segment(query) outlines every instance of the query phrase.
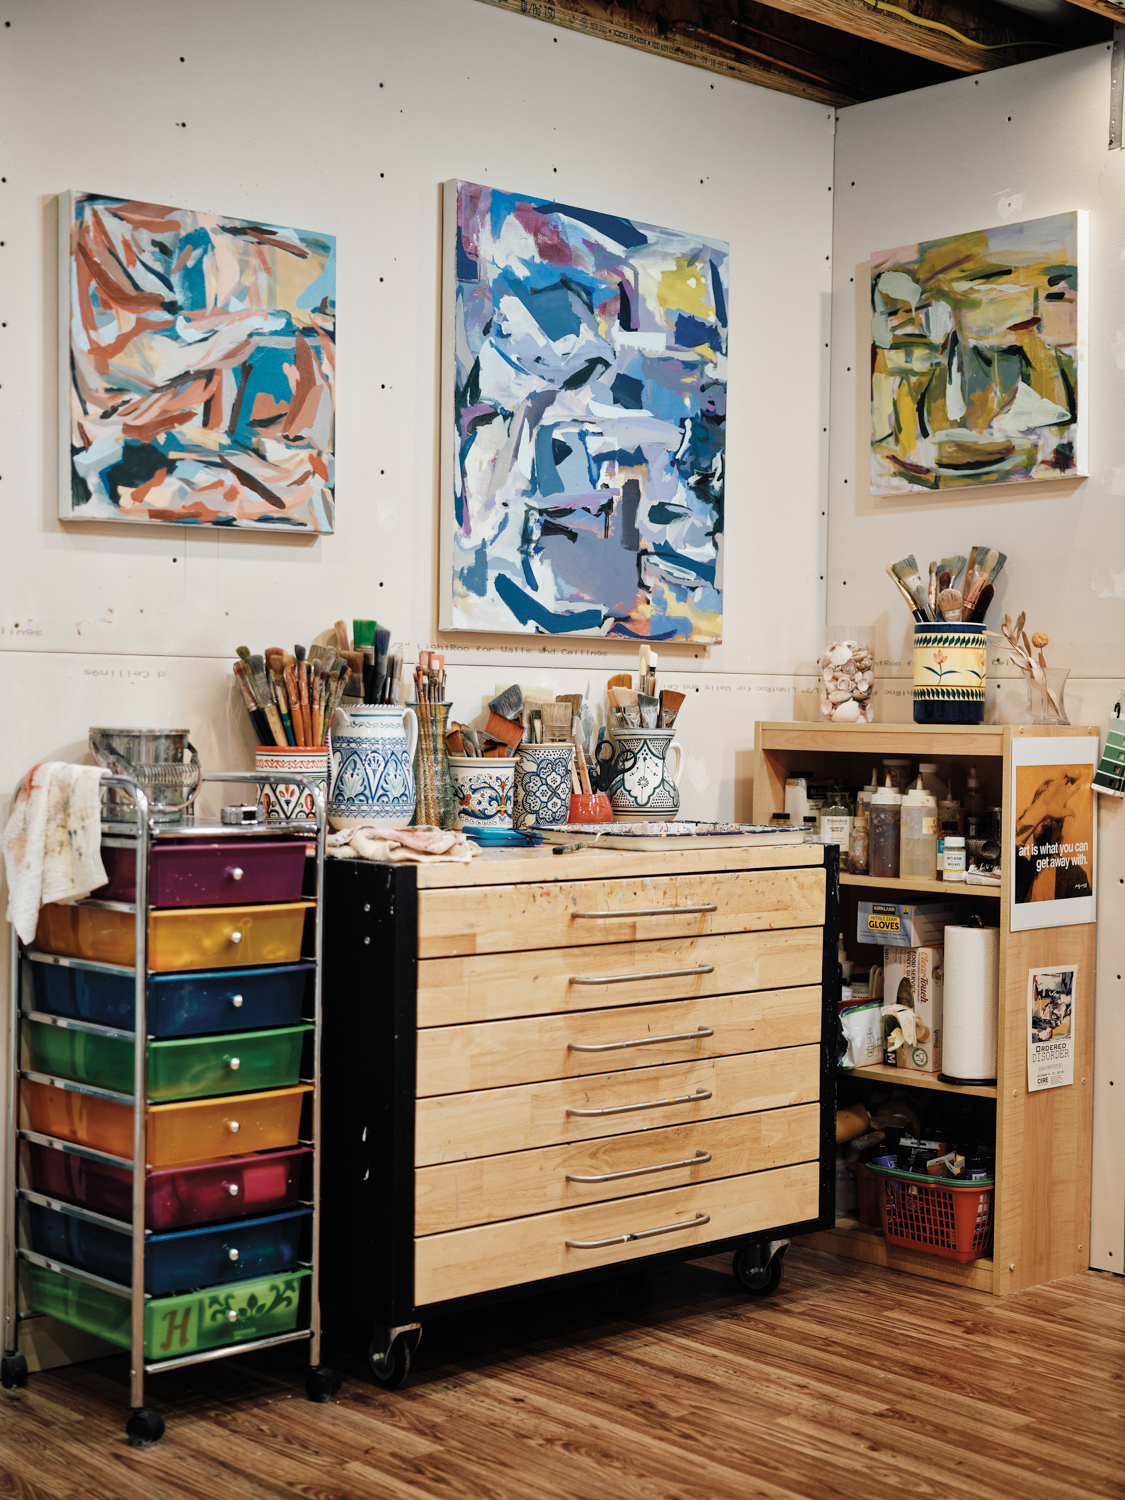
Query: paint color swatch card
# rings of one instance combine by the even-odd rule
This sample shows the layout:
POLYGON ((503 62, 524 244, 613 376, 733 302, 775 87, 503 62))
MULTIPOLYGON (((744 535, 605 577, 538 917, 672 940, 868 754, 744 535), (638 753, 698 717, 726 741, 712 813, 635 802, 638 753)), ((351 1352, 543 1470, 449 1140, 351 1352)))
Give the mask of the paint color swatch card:
POLYGON ((1106 743, 1093 780, 1094 791, 1118 797, 1125 796, 1125 721, 1116 715, 1110 722, 1106 738, 1106 743))
POLYGON ((444 186, 441 626, 447 629, 608 636, 717 643, 722 637, 722 568, 729 246, 721 240, 621 218, 608 205, 584 208, 463 181, 444 186))

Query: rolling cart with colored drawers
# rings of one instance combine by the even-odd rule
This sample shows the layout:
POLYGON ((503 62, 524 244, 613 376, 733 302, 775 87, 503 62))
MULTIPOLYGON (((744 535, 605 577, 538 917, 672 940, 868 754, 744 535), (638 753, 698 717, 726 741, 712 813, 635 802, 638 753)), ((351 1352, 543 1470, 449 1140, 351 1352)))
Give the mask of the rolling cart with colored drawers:
POLYGON ((800 845, 670 853, 490 851, 464 865, 403 866, 329 860, 326 875, 322 1316, 328 1348, 367 1353, 374 1378, 392 1388, 405 1381, 424 1321, 455 1309, 611 1274, 620 1269, 735 1250, 734 1274, 745 1291, 761 1295, 777 1286, 787 1238, 833 1222, 838 873, 833 846, 800 845))
MULTIPOLYGON (((150 821, 144 791, 126 776, 103 780, 134 797, 135 822, 103 824, 103 859, 110 880, 92 899, 43 907, 33 947, 12 943, 11 1042, 7 1106, 4 1387, 25 1385, 28 1365, 18 1346, 21 1321, 46 1313, 131 1350, 129 1439, 139 1445, 156 1441, 165 1429, 159 1413, 145 1407, 145 1377, 196 1363, 291 1341, 309 1341, 309 1398, 324 1401, 339 1388, 338 1376, 320 1364, 318 1279, 320 1133, 318 1078, 325 812, 317 790, 315 823, 215 825, 150 821)), ((287 774, 204 773, 205 781, 280 780, 287 774)))

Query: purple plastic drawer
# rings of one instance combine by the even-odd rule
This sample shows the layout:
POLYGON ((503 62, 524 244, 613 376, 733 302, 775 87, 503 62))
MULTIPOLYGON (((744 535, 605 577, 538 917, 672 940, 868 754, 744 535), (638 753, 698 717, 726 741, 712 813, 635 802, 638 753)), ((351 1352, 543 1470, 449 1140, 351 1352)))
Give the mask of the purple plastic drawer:
MULTIPOLYGON (((303 1163, 311 1153, 311 1147, 298 1147, 189 1166, 148 1171, 146 1182, 146 1227, 157 1232, 296 1208, 303 1163)), ((39 1193, 121 1220, 131 1219, 131 1172, 25 1139, 19 1143, 25 1184, 39 1193)))
MULTIPOLYGON (((288 839, 248 839, 232 838, 212 842, 192 841, 161 842, 152 850, 149 867, 149 902, 154 907, 191 907, 297 901, 301 897, 307 842, 288 839)), ((135 849, 110 845, 101 851, 109 882, 92 894, 98 899, 131 902, 135 899, 135 849)))

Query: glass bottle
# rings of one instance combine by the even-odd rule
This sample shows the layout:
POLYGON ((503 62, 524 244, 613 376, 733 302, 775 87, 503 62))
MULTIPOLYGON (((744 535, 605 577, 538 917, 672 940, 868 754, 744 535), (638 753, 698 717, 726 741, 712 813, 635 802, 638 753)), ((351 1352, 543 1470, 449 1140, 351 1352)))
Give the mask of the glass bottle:
POLYGON ((458 818, 458 797, 446 746, 447 719, 452 703, 410 703, 418 718, 418 735, 414 766, 417 800, 413 826, 429 826, 451 830, 458 818))
POLYGON ((834 843, 841 851, 841 859, 845 855, 848 848, 852 824, 852 816, 841 792, 837 788, 831 792, 826 800, 826 805, 820 816, 821 843, 834 843))
POLYGON ((865 808, 862 803, 853 824, 848 849, 848 872, 855 874, 867 874, 869 861, 869 823, 865 808))
POLYGON ((878 768, 873 766, 869 783, 857 793, 857 812, 862 805, 865 816, 869 817, 871 799, 878 788, 878 768))
POLYGON ((903 800, 901 808, 900 878, 935 880, 937 867, 938 817, 937 801, 924 787, 923 778, 920 774, 918 780, 903 800))
POLYGON ((869 864, 871 875, 886 878, 897 878, 899 873, 900 826, 902 795, 893 785, 890 773, 887 773, 885 785, 872 797, 869 864))

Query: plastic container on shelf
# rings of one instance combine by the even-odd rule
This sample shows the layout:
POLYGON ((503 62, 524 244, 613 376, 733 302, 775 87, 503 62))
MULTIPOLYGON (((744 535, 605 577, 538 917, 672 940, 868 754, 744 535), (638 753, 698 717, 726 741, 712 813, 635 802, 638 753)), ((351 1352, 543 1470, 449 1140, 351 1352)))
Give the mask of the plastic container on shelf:
POLYGON ((930 880, 936 880, 938 831, 937 802, 925 788, 921 776, 903 799, 901 807, 899 878, 930 880))
POLYGON ((872 876, 895 879, 899 874, 900 850, 901 794, 892 784, 891 776, 888 771, 885 784, 872 798, 871 813, 869 872, 872 876))
MULTIPOLYGON (((285 1333, 296 1328, 302 1287, 312 1270, 301 1269, 281 1277, 267 1277, 216 1290, 206 1289, 180 1296, 151 1299, 144 1309, 144 1356, 152 1361, 184 1356, 197 1351, 285 1333)), ((131 1298, 34 1264, 28 1266, 30 1309, 55 1317, 127 1349, 131 1342, 131 1298)))
POLYGON ((912 762, 909 758, 893 757, 883 757, 881 762, 884 779, 889 777, 891 785, 903 795, 914 778, 912 767, 912 762))
POLYGON ((943 881, 949 883, 963 883, 966 878, 966 842, 964 838, 951 835, 943 840, 943 852, 944 862, 942 874, 943 881))
MULTIPOLYGON (((227 1032, 236 1025, 240 1031, 297 1024, 301 1018, 315 974, 315 963, 308 961, 289 965, 152 975, 148 982, 146 1024, 149 1035, 158 1038, 227 1032)), ((82 961, 50 955, 29 955, 28 967, 35 1010, 129 1031, 134 1029, 136 987, 132 969, 93 967, 82 961)))
POLYGON ((847 871, 852 874, 867 874, 869 870, 869 840, 870 826, 865 807, 861 803, 852 826, 847 853, 847 871))
POLYGON ((925 790, 930 793, 938 804, 947 799, 949 794, 947 784, 938 777, 938 762, 919 762, 918 771, 925 790))
MULTIPOLYGON (((313 1152, 305 1145, 188 1166, 146 1171, 146 1228, 157 1231, 191 1227, 253 1215, 278 1214, 296 1207, 303 1166, 313 1152)), ((19 1143, 23 1180, 33 1191, 115 1219, 130 1220, 132 1212, 132 1169, 119 1167, 25 1139, 19 1143)))
POLYGON ((992 1238, 995 1182, 978 1180, 968 1182, 901 1171, 868 1163, 868 1170, 883 1179, 881 1207, 884 1235, 889 1244, 920 1251, 966 1264, 988 1254, 992 1238))
POLYGON ((828 629, 821 657, 820 710, 822 719, 838 723, 872 722, 873 658, 870 627, 834 626, 828 629))

